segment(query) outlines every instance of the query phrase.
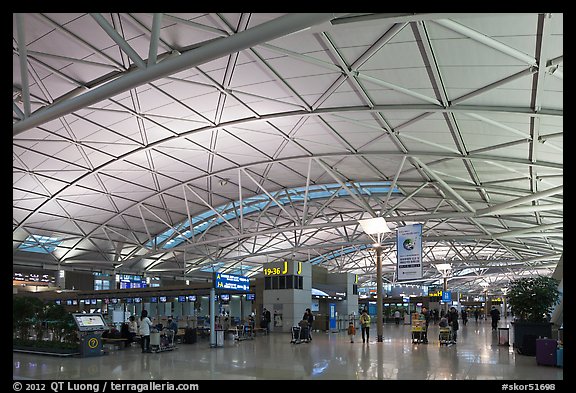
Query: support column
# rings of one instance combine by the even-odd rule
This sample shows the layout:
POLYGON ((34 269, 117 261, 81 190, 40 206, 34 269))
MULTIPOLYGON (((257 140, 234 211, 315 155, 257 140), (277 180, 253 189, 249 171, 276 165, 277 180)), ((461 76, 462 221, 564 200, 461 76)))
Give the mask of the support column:
POLYGON ((382 252, 382 248, 379 244, 375 249, 376 249, 377 278, 377 342, 383 342, 383 300, 382 267, 382 258, 381 260, 382 252))
POLYGON ((210 346, 212 347, 216 347, 216 343, 215 320, 215 290, 213 286, 210 290, 209 300, 210 316, 210 346))

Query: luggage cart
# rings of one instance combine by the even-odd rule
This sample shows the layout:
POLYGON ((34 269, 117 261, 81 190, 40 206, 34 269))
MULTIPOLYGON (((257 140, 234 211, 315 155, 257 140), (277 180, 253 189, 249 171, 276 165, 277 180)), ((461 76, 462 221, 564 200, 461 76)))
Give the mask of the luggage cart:
POLYGON ((412 323, 411 336, 412 334, 412 342, 418 344, 422 343, 426 343, 428 342, 427 337, 427 331, 426 327, 425 322, 424 320, 413 320, 412 323))
POLYGON ((308 327, 293 326, 292 329, 292 338, 290 342, 294 344, 307 343, 309 342, 308 327))
POLYGON ((153 329, 150 334, 150 349, 152 353, 157 353, 165 351, 170 351, 175 349, 174 339, 175 333, 170 329, 164 329, 160 331, 153 329))
POLYGON ((450 327, 440 327, 439 330, 439 340, 440 346, 444 345, 448 346, 454 344, 452 333, 452 331, 450 327))
POLYGON ((254 339, 254 336, 252 328, 250 325, 237 325, 236 330, 236 334, 234 335, 234 339, 240 341, 246 340, 249 339, 254 339))

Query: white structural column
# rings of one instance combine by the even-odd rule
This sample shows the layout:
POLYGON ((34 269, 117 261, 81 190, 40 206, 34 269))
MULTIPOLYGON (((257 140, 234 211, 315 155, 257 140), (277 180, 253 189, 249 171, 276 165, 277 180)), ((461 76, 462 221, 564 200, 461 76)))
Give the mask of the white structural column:
POLYGON ((382 270, 382 247, 379 243, 375 248, 376 252, 377 276, 377 342, 383 342, 383 299, 382 270))
POLYGON ((216 342, 215 319, 215 290, 213 286, 210 290, 209 309, 210 307, 210 347, 216 347, 216 342))

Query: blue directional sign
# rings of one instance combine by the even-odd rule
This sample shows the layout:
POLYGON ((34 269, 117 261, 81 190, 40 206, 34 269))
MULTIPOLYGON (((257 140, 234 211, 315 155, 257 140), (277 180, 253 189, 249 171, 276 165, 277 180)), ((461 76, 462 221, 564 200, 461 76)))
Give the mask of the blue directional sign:
POLYGON ((451 300, 451 291, 443 291, 442 294, 442 301, 445 302, 450 302, 451 300))
POLYGON ((213 282, 215 289, 229 290, 244 291, 249 292, 250 279, 246 276, 242 276, 225 273, 215 273, 213 282))

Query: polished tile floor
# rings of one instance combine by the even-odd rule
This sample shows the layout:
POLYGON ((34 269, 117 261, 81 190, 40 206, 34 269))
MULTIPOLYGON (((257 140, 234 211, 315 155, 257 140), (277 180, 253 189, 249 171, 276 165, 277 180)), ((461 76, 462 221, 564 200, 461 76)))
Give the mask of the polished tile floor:
POLYGON ((60 380, 244 380, 284 379, 295 380, 533 380, 543 381, 563 380, 563 368, 536 365, 536 357, 519 355, 510 347, 498 346, 497 332, 492 332, 489 321, 471 322, 459 329, 458 344, 446 347, 438 345, 438 326, 431 326, 429 332, 430 344, 412 344, 410 325, 384 324, 384 342, 376 343, 376 326, 372 325, 370 343, 363 344, 359 332, 352 344, 345 332, 334 333, 314 332, 312 343, 290 344, 290 333, 275 333, 240 342, 226 339, 223 347, 210 348, 207 338, 200 339, 194 344, 178 344, 176 350, 142 355, 139 346, 121 350, 112 350, 105 356, 64 358, 13 352, 13 379, 60 380))

